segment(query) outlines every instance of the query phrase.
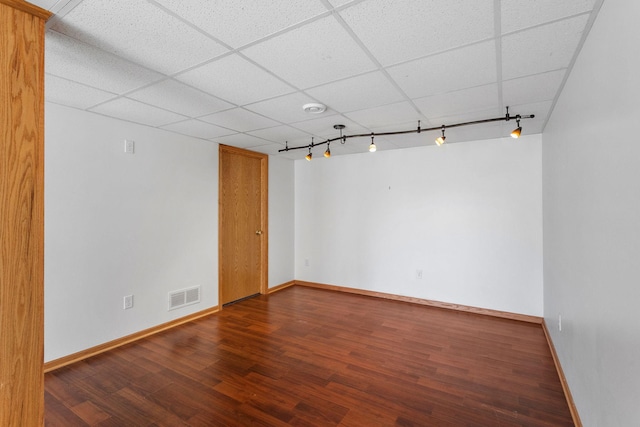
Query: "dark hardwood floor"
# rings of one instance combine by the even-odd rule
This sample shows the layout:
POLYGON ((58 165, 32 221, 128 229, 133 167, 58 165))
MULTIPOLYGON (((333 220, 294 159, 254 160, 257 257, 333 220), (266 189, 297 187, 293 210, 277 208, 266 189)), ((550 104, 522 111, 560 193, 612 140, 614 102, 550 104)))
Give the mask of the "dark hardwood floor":
POLYGON ((221 312, 47 374, 45 378, 45 425, 51 426, 384 426, 573 426, 570 414, 541 326, 527 323, 388 300, 295 286, 267 296, 259 296, 224 308, 221 312))

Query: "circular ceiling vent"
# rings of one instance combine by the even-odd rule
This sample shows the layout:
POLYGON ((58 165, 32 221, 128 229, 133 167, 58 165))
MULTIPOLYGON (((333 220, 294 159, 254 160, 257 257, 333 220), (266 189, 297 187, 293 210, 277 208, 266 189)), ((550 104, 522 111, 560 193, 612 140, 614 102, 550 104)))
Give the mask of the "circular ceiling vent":
POLYGON ((305 112, 312 114, 318 114, 323 113, 328 108, 324 105, 319 103, 307 103, 302 107, 305 112))

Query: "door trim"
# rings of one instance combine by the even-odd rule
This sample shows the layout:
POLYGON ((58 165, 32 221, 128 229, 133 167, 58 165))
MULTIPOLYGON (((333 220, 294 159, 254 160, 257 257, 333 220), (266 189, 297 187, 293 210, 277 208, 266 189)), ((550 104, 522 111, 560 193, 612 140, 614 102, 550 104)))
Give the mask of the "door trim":
POLYGON ((218 195, 218 294, 219 310, 224 309, 221 303, 222 299, 222 240, 221 238, 224 225, 221 217, 222 207, 222 152, 260 159, 260 168, 261 206, 260 219, 262 234, 260 249, 260 294, 266 294, 268 289, 268 183, 268 155, 234 147, 220 144, 219 149, 218 195))

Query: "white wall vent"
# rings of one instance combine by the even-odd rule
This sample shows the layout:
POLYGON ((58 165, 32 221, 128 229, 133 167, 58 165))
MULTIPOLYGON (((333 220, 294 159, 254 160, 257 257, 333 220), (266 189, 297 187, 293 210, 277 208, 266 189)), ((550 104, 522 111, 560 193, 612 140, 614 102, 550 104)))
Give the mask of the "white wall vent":
POLYGON ((168 310, 172 310, 175 309, 200 302, 200 286, 193 287, 169 292, 169 305, 168 310))

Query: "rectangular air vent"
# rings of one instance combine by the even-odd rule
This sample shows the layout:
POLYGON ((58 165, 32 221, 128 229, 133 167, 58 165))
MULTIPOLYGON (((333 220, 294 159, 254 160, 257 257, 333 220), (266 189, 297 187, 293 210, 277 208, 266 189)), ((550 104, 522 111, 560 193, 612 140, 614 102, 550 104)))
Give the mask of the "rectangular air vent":
POLYGON ((189 288, 173 291, 169 293, 169 305, 168 310, 172 310, 175 309, 200 302, 200 286, 199 286, 189 288))

